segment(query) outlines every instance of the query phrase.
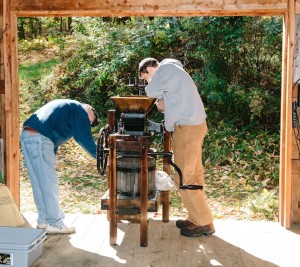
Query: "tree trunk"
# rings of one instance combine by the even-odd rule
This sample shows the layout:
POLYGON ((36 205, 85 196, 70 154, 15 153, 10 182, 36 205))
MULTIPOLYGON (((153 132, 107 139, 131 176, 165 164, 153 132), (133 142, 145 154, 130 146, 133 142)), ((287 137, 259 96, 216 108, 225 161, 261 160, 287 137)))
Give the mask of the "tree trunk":
POLYGON ((68 32, 70 32, 72 31, 72 17, 68 17, 68 30, 67 28, 68 32))

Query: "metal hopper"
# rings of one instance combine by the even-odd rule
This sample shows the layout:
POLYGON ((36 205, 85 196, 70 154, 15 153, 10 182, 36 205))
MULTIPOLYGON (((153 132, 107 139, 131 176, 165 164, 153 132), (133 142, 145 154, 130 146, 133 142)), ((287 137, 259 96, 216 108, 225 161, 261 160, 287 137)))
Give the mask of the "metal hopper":
POLYGON ((128 112, 133 113, 148 113, 153 106, 155 102, 156 98, 150 98, 146 96, 134 95, 130 96, 117 96, 111 97, 118 108, 122 113, 128 112))

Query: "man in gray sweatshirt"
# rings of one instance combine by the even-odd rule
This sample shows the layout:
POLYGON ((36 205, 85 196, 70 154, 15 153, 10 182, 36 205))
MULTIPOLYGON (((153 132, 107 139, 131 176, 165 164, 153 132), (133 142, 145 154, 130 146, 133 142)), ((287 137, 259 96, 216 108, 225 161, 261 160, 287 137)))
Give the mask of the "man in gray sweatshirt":
MULTIPOLYGON (((165 59, 160 63, 154 58, 146 58, 139 63, 139 72, 140 78, 145 79, 148 83, 145 89, 147 96, 158 99, 156 103, 158 110, 164 113, 165 125, 167 131, 172 132, 172 147, 174 155, 174 162, 181 169, 183 176, 183 184, 190 185, 200 185, 204 186, 204 178, 202 160, 202 145, 207 132, 206 115, 203 103, 194 82, 188 73, 184 69, 180 61, 173 59, 165 59)), ((181 235, 192 237, 196 237, 202 235, 210 235, 215 232, 212 215, 206 201, 205 194, 203 189, 193 190, 179 188, 180 182, 179 174, 175 173, 175 183, 179 191, 182 200, 188 212, 188 218, 184 220, 177 220, 176 226, 181 229, 181 235)))

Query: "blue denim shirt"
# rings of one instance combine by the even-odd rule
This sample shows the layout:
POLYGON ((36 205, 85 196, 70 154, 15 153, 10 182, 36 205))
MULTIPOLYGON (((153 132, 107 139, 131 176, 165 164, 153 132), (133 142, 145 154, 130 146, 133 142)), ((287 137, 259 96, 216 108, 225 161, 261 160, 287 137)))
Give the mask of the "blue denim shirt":
POLYGON ((48 103, 39 109, 24 122, 24 126, 32 128, 41 134, 49 138, 54 144, 54 151, 57 152, 58 147, 73 137, 77 143, 85 149, 92 157, 96 158, 96 145, 91 132, 91 126, 85 106, 81 103, 75 100, 63 99, 57 99, 48 103))

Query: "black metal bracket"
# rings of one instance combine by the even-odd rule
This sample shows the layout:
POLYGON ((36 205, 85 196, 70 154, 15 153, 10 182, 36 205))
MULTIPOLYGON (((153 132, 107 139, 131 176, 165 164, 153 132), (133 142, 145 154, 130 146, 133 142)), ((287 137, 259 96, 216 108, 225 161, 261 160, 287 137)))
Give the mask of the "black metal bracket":
POLYGON ((179 175, 180 179, 180 183, 179 188, 185 190, 202 190, 203 188, 203 186, 201 185, 189 185, 183 184, 183 175, 181 170, 171 159, 171 158, 173 154, 170 152, 149 152, 148 155, 161 155, 169 158, 169 163, 175 170, 179 175))
MULTIPOLYGON (((171 152, 148 152, 148 156, 161 156, 168 157, 169 161, 169 163, 175 170, 175 171, 179 174, 180 180, 179 188, 185 190, 202 190, 204 186, 200 185, 189 185, 183 184, 183 175, 181 169, 171 160, 173 153, 171 152)), ((121 156, 135 155, 139 156, 140 154, 136 152, 128 151, 126 152, 118 152, 117 154, 121 156)), ((102 151, 103 155, 102 157, 104 158, 108 157, 109 150, 106 148, 105 147, 102 151)))

